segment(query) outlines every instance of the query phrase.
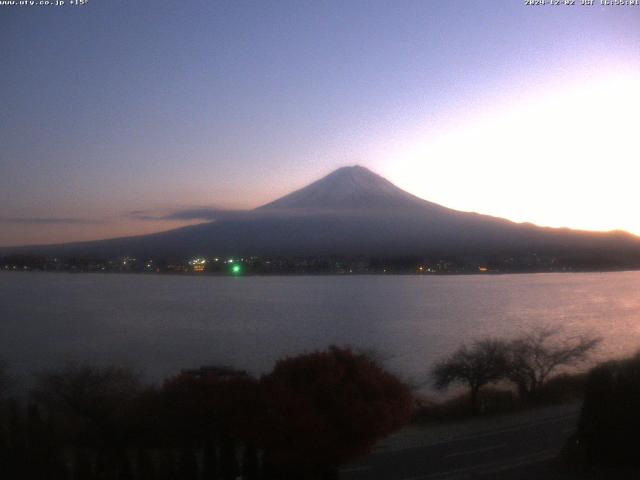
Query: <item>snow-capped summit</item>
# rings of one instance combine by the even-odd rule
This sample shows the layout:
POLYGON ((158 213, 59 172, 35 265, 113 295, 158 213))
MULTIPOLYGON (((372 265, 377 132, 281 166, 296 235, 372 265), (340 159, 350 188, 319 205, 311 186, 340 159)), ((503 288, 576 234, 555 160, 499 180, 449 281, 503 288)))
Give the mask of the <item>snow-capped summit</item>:
POLYGON ((336 210, 383 209, 403 207, 414 207, 433 205, 400 189, 387 180, 364 167, 355 165, 340 168, 307 186, 261 207, 257 210, 295 210, 299 209, 310 210, 336 210))

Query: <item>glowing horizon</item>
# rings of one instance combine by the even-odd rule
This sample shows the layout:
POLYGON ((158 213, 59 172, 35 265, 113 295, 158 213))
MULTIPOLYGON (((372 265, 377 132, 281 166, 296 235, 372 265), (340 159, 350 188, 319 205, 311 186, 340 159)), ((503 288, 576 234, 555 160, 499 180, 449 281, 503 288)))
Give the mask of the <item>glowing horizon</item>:
POLYGON ((634 165, 637 149, 634 132, 640 105, 640 71, 602 74, 587 81, 565 82, 571 87, 510 101, 466 119, 448 121, 449 128, 407 148, 390 169, 391 175, 405 189, 416 195, 457 210, 472 211, 542 226, 598 231, 623 230, 640 236, 640 220, 635 212, 640 200, 640 192, 634 184, 640 169, 634 165), (435 178, 443 181, 429 181, 427 186, 421 185, 421 178, 435 178))

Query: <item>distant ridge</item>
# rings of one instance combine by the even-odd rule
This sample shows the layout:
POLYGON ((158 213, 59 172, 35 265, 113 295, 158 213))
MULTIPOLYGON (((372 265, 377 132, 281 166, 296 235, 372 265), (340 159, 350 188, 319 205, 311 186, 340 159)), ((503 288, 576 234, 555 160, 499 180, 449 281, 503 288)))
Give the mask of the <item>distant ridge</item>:
POLYGON ((540 227, 525 223, 521 224, 490 216, 453 210, 411 195, 380 176, 361 166, 342 167, 307 186, 251 211, 221 213, 216 221, 148 235, 89 242, 7 249, 0 253, 33 253, 108 258, 127 255, 150 257, 186 257, 194 255, 300 256, 355 255, 393 257, 410 256, 484 258, 500 257, 502 262, 510 262, 509 258, 543 255, 550 259, 568 259, 576 264, 598 265, 604 268, 640 268, 640 238, 624 232, 590 232, 540 227))

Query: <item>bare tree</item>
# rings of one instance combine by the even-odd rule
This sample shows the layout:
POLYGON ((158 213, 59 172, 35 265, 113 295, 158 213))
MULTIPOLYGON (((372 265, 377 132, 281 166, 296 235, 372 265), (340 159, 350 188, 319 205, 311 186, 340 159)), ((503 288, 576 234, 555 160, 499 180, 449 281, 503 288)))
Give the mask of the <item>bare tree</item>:
POLYGON ((558 339, 558 335, 562 332, 561 328, 543 326, 535 328, 528 333, 509 342, 508 348, 506 377, 516 385, 521 399, 526 400, 534 398, 537 392, 545 383, 552 373, 563 367, 572 366, 585 361, 593 350, 601 342, 601 338, 587 335, 570 338, 558 339))
POLYGON ((507 348, 505 342, 494 339, 486 339, 474 342, 469 348, 465 344, 447 358, 435 365, 431 372, 435 387, 439 389, 445 389, 454 383, 466 384, 470 390, 471 407, 474 412, 478 413, 478 395, 481 387, 499 380, 505 376, 506 368, 507 348))

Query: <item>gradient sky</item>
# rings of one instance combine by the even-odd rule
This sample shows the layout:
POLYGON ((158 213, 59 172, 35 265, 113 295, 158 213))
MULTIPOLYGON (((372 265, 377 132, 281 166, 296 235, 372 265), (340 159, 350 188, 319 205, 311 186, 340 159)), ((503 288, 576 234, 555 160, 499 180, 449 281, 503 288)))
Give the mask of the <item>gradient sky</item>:
POLYGON ((640 7, 525 6, 523 1, 237 1, 91 0, 83 7, 0 7, 0 245, 86 240, 167 229, 186 223, 182 221, 151 221, 130 212, 162 212, 197 207, 252 208, 298 188, 343 165, 359 164, 370 168, 411 193, 446 206, 545 225, 605 230, 624 229, 640 234, 639 148, 640 76, 640 7))

